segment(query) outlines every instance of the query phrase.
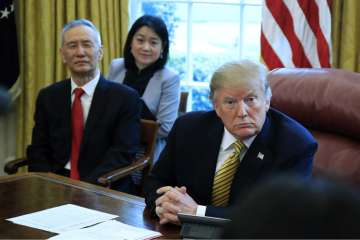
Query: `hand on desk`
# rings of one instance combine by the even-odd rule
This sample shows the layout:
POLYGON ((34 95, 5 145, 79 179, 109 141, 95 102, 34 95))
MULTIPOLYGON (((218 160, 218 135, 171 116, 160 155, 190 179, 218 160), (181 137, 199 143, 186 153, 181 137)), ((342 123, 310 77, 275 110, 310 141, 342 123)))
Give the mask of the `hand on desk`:
POLYGON ((160 224, 172 223, 176 224, 180 224, 177 214, 179 212, 183 213, 192 214, 195 216, 198 204, 188 195, 186 191, 186 187, 182 186, 181 188, 177 187, 165 186, 157 189, 157 194, 162 194, 156 201, 156 213, 160 219, 160 224))

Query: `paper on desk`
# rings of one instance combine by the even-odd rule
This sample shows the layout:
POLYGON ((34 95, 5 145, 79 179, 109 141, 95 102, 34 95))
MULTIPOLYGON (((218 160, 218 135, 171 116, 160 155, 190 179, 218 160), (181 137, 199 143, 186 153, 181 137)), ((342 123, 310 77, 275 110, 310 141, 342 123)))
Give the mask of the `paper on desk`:
POLYGON ((89 227, 72 231, 68 231, 55 236, 48 239, 55 240, 79 240, 77 239, 86 240, 134 240, 149 239, 156 238, 162 235, 158 232, 153 231, 132 226, 125 224, 115 220, 111 220, 89 227))
POLYGON ((67 231, 78 229, 118 217, 118 216, 111 214, 106 213, 91 209, 86 208, 71 204, 68 204, 60 206, 40 211, 24 215, 8 219, 7 220, 17 224, 23 225, 39 229, 56 233, 61 233, 67 231))

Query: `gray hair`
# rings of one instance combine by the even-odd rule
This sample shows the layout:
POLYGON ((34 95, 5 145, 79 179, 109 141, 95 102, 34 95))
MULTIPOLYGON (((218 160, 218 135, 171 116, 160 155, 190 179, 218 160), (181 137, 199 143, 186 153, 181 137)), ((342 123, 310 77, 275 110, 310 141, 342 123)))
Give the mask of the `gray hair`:
POLYGON ((97 42, 98 46, 101 46, 101 38, 100 33, 94 24, 90 21, 86 19, 77 19, 65 24, 65 25, 62 30, 62 34, 61 38, 62 42, 62 47, 64 43, 64 34, 69 30, 72 28, 79 26, 86 26, 92 29, 96 34, 96 44, 97 42))
POLYGON ((238 61, 233 61, 226 63, 217 69, 214 73, 211 79, 210 86, 210 99, 214 100, 214 92, 220 88, 229 87, 241 87, 245 83, 253 81, 258 81, 262 84, 265 97, 270 100, 272 95, 270 86, 267 77, 267 70, 264 65, 254 62, 250 60, 242 60, 238 61))

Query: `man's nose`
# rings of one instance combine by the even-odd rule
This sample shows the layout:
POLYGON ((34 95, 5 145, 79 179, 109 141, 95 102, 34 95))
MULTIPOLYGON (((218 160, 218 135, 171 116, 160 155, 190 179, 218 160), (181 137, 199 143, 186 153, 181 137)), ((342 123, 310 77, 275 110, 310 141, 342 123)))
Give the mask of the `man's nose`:
POLYGON ((83 46, 79 45, 78 45, 76 49, 76 55, 78 55, 83 56, 85 53, 85 48, 83 46))
POLYGON ((245 118, 247 116, 248 106, 243 102, 245 101, 238 101, 237 108, 237 116, 243 118, 245 118))

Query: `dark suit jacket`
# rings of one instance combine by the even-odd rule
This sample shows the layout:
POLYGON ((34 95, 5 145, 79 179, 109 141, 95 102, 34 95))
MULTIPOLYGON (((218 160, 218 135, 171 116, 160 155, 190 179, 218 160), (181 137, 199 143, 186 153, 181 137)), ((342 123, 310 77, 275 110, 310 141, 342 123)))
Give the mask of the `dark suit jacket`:
POLYGON ((159 187, 168 185, 173 186, 186 186, 188 193, 198 204, 207 206, 206 215, 220 217, 228 217, 231 210, 231 206, 236 202, 256 183, 268 176, 277 173, 293 172, 305 176, 311 175, 313 157, 317 148, 317 143, 309 132, 298 123, 274 109, 270 109, 268 113, 262 130, 256 137, 240 163, 232 184, 228 208, 211 206, 212 187, 218 155, 224 130, 224 126, 221 120, 214 111, 208 112, 195 112, 186 114, 177 120, 169 135, 167 145, 161 155, 159 160, 155 165, 145 182, 146 204, 154 214, 156 191, 159 187), (258 157, 259 152, 264 155, 263 159, 258 157))
MULTIPOLYGON (((101 76, 95 90, 85 127, 80 152, 78 166, 80 176, 80 180, 96 183, 98 177, 105 173, 120 167, 130 164, 132 158, 137 150, 139 142, 140 112, 140 100, 138 94, 133 90, 123 85, 109 81, 101 76)), ((70 159, 71 147, 71 81, 68 79, 54 84, 41 90, 37 98, 35 116, 35 125, 33 129, 32 142, 27 151, 27 156, 30 161, 29 166, 29 171, 44 171, 57 172, 62 169, 70 159)))

